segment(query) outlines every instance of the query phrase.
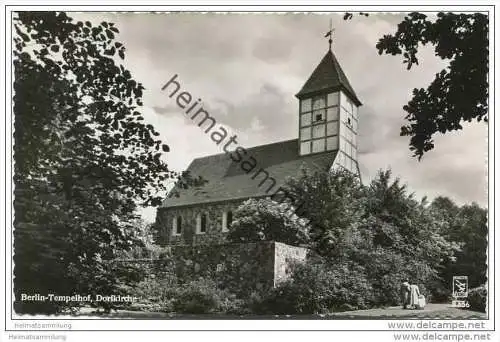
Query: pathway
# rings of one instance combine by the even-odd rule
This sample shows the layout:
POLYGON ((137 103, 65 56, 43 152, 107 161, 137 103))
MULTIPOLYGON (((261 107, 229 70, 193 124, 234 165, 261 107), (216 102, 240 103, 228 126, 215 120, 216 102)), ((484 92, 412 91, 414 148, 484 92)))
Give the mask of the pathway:
MULTIPOLYGON (((121 318, 162 319, 359 319, 458 319, 487 319, 487 315, 484 313, 450 307, 450 304, 429 304, 422 310, 414 310, 402 309, 400 306, 374 309, 340 312, 323 315, 285 315, 267 316, 250 315, 236 316, 219 314, 203 315, 170 314, 158 312, 147 312, 120 310, 108 314, 104 314, 103 317, 114 318, 121 318)), ((88 310, 82 310, 79 315, 96 315, 88 310)))
POLYGON ((427 304, 424 310, 414 310, 404 309, 400 306, 396 307, 381 308, 373 309, 342 312, 326 315, 332 318, 347 319, 418 319, 486 319, 487 315, 484 313, 451 307, 451 304, 427 304))

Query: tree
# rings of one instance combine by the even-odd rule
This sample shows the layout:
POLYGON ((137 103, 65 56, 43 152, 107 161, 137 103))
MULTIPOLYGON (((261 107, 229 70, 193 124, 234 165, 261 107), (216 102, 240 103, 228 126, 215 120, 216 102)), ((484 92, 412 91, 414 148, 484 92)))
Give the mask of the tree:
POLYGON ((286 190, 297 205, 297 214, 310 221, 311 226, 310 235, 311 240, 310 247, 320 255, 332 257, 344 253, 338 243, 348 227, 359 224, 363 214, 363 206, 364 190, 358 178, 348 171, 339 170, 332 173, 313 173, 304 168, 301 175, 295 179, 290 179, 286 185, 286 190))
POLYGON ((441 265, 452 258, 458 247, 453 241, 448 240, 441 230, 441 222, 435 218, 425 201, 416 201, 412 193, 408 193, 407 186, 401 183, 399 179, 391 180, 391 171, 379 171, 377 176, 368 187, 366 205, 366 216, 369 223, 365 229, 369 229, 373 234, 373 247, 366 259, 368 263, 366 267, 372 280, 372 284, 377 291, 380 302, 396 304, 398 300, 397 296, 401 282, 409 279, 412 283, 416 283, 426 295, 435 293, 436 288, 441 288, 443 279, 440 278, 441 265))
POLYGON ((250 199, 242 204, 235 212, 233 221, 229 232, 228 239, 234 242, 276 241, 292 245, 305 245, 309 243, 309 226, 307 220, 298 217, 288 205, 287 203, 278 203, 270 199, 259 199, 261 200, 250 199))
MULTIPOLYGON (((424 153, 434 148, 433 135, 462 129, 462 124, 473 120, 488 122, 488 15, 480 13, 438 13, 436 21, 431 21, 426 14, 414 12, 407 15, 399 25, 397 31, 393 34, 384 35, 376 44, 379 54, 403 55, 403 63, 410 69, 419 63, 418 54, 419 48, 428 44, 433 45, 436 55, 445 60, 449 61, 449 65, 438 73, 435 78, 427 88, 413 89, 413 98, 402 108, 407 112, 406 119, 409 123, 401 128, 401 136, 410 136, 410 149, 419 160, 423 157, 424 153)), ((343 19, 349 19, 353 16, 348 14, 343 19)))
POLYGON ((436 282, 440 283, 439 273, 443 260, 451 258, 457 246, 442 235, 440 229, 440 221, 436 220, 424 201, 417 201, 407 190, 406 185, 401 185, 399 179, 392 180, 391 171, 380 171, 376 178, 367 186, 363 186, 355 176, 348 172, 339 170, 331 173, 314 173, 304 172, 302 176, 287 183, 287 189, 296 202, 304 204, 298 214, 311 222, 311 242, 308 246, 326 259, 328 265, 341 264, 353 272, 362 272, 373 289, 373 297, 370 301, 377 305, 396 305, 399 300, 399 287, 402 281, 410 279, 424 290, 428 287, 432 291, 436 282))
POLYGON ((462 236, 459 241, 464 243, 463 249, 457 254, 456 273, 468 274, 470 287, 477 287, 485 284, 487 279, 487 263, 486 265, 488 243, 487 210, 478 206, 477 204, 473 203, 474 204, 461 206, 460 216, 464 223, 462 227, 462 236))
POLYGON ((139 241, 133 221, 137 216, 135 210, 138 204, 158 204, 167 179, 179 176, 170 170, 161 158, 170 148, 158 138, 159 134, 151 125, 145 123, 140 111, 144 88, 119 61, 125 58, 125 47, 114 38, 119 31, 113 23, 103 22, 97 26, 87 22, 75 22, 63 12, 17 12, 14 21, 15 35, 14 40, 14 105, 15 123, 14 144, 15 222, 14 242, 15 254, 14 284, 16 300, 15 305, 16 312, 45 313, 59 312, 76 303, 48 304, 20 301, 20 295, 33 293, 62 295, 81 294, 118 294, 117 281, 104 262, 115 257, 116 251, 136 245, 139 241))
MULTIPOLYGON (((442 196, 438 196, 431 202, 430 208, 434 213, 438 217, 444 221, 444 223, 449 223, 453 222, 454 218, 456 218, 460 211, 460 207, 455 204, 450 198, 442 196)), ((443 232, 447 233, 449 228, 445 228, 443 232)))
POLYGON ((449 66, 437 74, 434 80, 426 89, 414 89, 412 99, 402 108, 409 114, 405 117, 409 124, 401 128, 401 136, 410 136, 410 148, 420 160, 424 153, 434 148, 432 137, 436 132, 444 133, 455 130, 461 130, 463 121, 482 120, 487 121, 488 113, 488 78, 488 16, 480 13, 468 14, 441 13, 435 22, 430 21, 424 13, 410 13, 398 26, 397 32, 393 35, 386 35, 380 39, 376 46, 380 54, 384 53, 394 55, 403 54, 403 63, 407 64, 408 69, 418 62, 417 53, 420 44, 424 45, 429 44, 434 45, 436 55, 443 59, 450 61, 449 66))
POLYGON ((456 242, 460 245, 460 249, 455 252, 453 260, 449 260, 441 272, 443 278, 450 292, 453 276, 460 275, 468 275, 469 287, 477 287, 486 283, 487 277, 487 263, 486 265, 488 243, 487 210, 480 207, 475 203, 459 207, 449 199, 441 197, 435 199, 431 205, 434 215, 445 222, 442 233, 448 240, 456 242))

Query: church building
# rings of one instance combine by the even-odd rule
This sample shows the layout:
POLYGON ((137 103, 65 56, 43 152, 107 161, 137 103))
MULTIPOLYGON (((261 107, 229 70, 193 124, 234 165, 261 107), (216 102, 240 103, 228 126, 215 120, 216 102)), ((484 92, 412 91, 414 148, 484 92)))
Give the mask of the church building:
POLYGON ((289 177, 299 176, 302 165, 313 171, 328 172, 335 168, 344 168, 358 175, 360 171, 357 160, 358 109, 361 103, 332 50, 330 38, 330 48, 297 94, 298 106, 297 112, 289 114, 299 116, 298 138, 244 149, 246 154, 258 162, 258 171, 250 173, 244 170, 234 158, 230 158, 226 152, 194 159, 187 169, 192 176, 200 176, 208 182, 204 186, 185 189, 174 187, 175 197, 171 194, 166 198, 157 212, 156 222, 158 241, 159 245, 191 245, 224 243, 232 221, 234 211, 245 201, 251 198, 260 198, 271 197, 289 177))

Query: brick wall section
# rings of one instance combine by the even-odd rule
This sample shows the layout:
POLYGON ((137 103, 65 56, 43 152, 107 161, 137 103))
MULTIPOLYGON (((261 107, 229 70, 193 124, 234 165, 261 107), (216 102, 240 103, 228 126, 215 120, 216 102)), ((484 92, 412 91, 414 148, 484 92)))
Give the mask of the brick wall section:
POLYGON ((194 206, 166 208, 162 208, 158 209, 156 221, 157 237, 157 243, 162 246, 169 245, 187 245, 210 244, 220 244, 226 242, 227 232, 222 231, 223 212, 232 211, 234 213, 238 206, 242 204, 244 200, 237 201, 203 204, 199 204, 194 206), (196 234, 196 216, 201 213, 207 213, 207 229, 206 233, 200 234, 196 234), (173 219, 178 216, 182 216, 182 230, 181 235, 173 235, 172 226, 173 219))

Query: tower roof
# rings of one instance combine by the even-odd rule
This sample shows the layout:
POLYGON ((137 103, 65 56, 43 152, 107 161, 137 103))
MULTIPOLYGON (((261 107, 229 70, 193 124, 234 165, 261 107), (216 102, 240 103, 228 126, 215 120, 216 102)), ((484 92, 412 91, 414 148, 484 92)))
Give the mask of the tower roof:
POLYGON ((333 52, 329 50, 301 89, 296 95, 299 99, 303 98, 308 95, 314 95, 329 90, 334 91, 342 89, 351 100, 358 106, 362 104, 356 95, 354 91, 333 52))

